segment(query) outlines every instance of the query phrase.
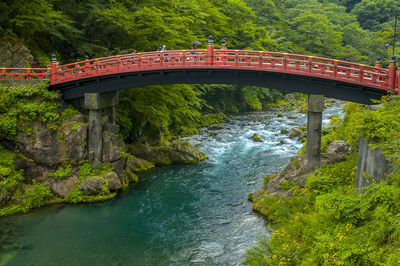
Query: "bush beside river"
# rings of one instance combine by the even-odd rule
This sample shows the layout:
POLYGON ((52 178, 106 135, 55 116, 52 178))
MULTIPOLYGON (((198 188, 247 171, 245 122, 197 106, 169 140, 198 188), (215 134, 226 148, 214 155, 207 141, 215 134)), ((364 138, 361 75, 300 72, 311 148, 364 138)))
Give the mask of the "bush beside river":
MULTIPOLYGON (((377 111, 370 111, 367 107, 352 103, 346 105, 344 118, 332 117, 330 127, 322 139, 322 150, 325 151, 329 144, 335 140, 344 140, 350 144, 353 150, 357 150, 358 137, 363 135, 366 139, 378 141, 375 147, 379 147, 394 166, 395 171, 386 179, 378 183, 374 177, 369 177, 371 186, 365 188, 362 193, 358 193, 355 187, 357 164, 357 153, 346 155, 346 160, 318 168, 309 173, 303 184, 293 182, 294 178, 280 180, 279 189, 285 193, 278 194, 264 189, 250 195, 254 209, 261 212, 270 221, 271 239, 261 238, 259 244, 247 252, 245 265, 276 265, 280 264, 293 265, 397 265, 400 260, 400 175, 399 169, 400 147, 398 140, 400 105, 400 98, 396 96, 383 100, 377 111)), ((279 175, 268 175, 264 181, 265 188, 283 173, 279 175)), ((299 162, 292 159, 287 167, 298 168, 299 162)))

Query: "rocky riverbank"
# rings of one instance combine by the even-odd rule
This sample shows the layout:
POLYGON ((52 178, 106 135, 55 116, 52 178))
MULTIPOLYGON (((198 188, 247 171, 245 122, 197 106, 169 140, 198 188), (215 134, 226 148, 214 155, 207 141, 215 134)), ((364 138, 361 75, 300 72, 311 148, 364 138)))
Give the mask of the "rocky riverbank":
POLYGON ((322 167, 327 164, 334 164, 346 160, 345 155, 353 153, 353 151, 348 143, 339 139, 330 143, 325 153, 321 153, 321 161, 313 163, 309 163, 306 159, 305 154, 293 157, 285 168, 281 172, 270 174, 265 178, 263 187, 259 190, 248 195, 249 199, 253 202, 253 209, 268 218, 269 216, 268 211, 263 202, 266 199, 270 197, 274 197, 282 199, 285 198, 291 199, 295 189, 302 189, 305 187, 308 176, 312 175, 314 170, 322 167))
POLYGON ((136 183, 139 179, 137 174, 153 168, 157 165, 164 165, 174 163, 197 163, 207 158, 204 153, 198 151, 187 142, 175 142, 158 146, 151 146, 144 144, 131 145, 127 148, 119 136, 119 126, 111 123, 105 123, 103 130, 103 144, 102 157, 103 163, 100 169, 94 169, 87 163, 88 153, 87 145, 88 135, 88 125, 87 118, 72 107, 61 101, 58 94, 50 92, 44 87, 25 86, 25 87, 1 87, 0 126, 0 199, 0 216, 28 210, 48 204, 64 202, 89 202, 105 200, 113 197, 131 183, 136 183))

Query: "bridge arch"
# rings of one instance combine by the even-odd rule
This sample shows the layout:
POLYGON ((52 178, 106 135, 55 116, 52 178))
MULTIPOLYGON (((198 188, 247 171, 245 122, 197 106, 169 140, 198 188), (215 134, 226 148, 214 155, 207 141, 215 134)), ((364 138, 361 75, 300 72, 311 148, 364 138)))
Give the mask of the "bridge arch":
POLYGON ((339 81, 334 81, 322 78, 275 72, 269 72, 253 70, 223 69, 205 68, 181 69, 171 69, 136 72, 130 72, 83 79, 77 82, 69 82, 52 86, 52 89, 58 90, 62 93, 64 100, 71 100, 84 97, 84 93, 103 93, 150 85, 175 84, 235 84, 264 87, 272 89, 276 89, 287 92, 299 92, 309 94, 321 94, 327 97, 367 104, 371 104, 371 99, 379 99, 388 92, 387 91, 339 81))

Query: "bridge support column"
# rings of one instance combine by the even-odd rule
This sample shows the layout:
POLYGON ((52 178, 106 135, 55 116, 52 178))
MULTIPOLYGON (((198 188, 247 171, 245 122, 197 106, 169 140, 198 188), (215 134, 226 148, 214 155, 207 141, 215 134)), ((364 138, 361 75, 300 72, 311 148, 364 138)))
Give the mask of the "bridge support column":
POLYGON ((85 93, 84 100, 85 108, 89 110, 88 137, 88 149, 89 163, 95 167, 95 168, 99 168, 101 166, 103 153, 103 124, 109 121, 115 124, 115 120, 116 116, 115 111, 115 106, 118 102, 118 92, 111 92, 109 93, 85 93))
POLYGON ((324 108, 324 95, 308 95, 308 104, 307 127, 307 133, 306 156, 309 163, 320 161, 321 138, 322 116, 322 112, 324 108))

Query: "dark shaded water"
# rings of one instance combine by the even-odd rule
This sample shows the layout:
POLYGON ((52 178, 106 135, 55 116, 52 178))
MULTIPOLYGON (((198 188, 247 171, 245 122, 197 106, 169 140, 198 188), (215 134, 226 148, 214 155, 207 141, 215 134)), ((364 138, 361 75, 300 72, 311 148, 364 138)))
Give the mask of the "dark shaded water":
MULTIPOLYGON (((298 119, 290 120, 285 117, 277 117, 273 112, 242 114, 224 123, 225 129, 216 131, 217 135, 211 136, 203 131, 198 135, 191 137, 190 141, 210 157, 207 161, 197 165, 172 166, 159 168, 145 175, 139 184, 111 201, 101 203, 48 208, 30 213, 0 220, 0 265, 238 265, 243 261, 246 250, 254 245, 258 236, 268 234, 265 220, 251 211, 251 204, 247 199, 247 194, 258 189, 261 185, 266 174, 280 170, 298 150, 301 145, 298 141, 279 133, 281 128, 289 128, 305 122, 305 115, 296 113, 298 119), (266 140, 260 143, 254 142, 249 138, 255 133, 260 135, 266 140)), ((324 113, 324 117, 339 110, 338 106, 324 113)))

